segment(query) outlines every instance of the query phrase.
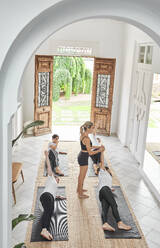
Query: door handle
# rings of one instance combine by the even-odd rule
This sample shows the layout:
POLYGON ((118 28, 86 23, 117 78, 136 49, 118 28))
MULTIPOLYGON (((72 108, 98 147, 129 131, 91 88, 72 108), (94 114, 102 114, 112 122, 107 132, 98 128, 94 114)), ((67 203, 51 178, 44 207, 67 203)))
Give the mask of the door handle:
POLYGON ((45 111, 45 108, 43 108, 43 111, 45 111))

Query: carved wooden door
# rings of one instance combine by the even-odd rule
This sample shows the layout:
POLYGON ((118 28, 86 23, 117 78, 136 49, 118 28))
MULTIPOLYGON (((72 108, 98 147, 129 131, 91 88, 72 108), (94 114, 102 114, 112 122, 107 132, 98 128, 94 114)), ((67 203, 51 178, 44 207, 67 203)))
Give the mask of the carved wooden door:
POLYGON ((114 81, 115 69, 116 59, 95 58, 94 65, 94 71, 93 82, 92 91, 91 112, 91 121, 96 125, 97 129, 97 133, 106 135, 110 135, 111 118, 112 104, 114 81))
POLYGON ((135 59, 132 76, 132 86, 130 100, 130 107, 129 116, 128 131, 127 135, 128 139, 128 146, 131 152, 139 163, 143 165, 145 149, 147 130, 149 116, 149 112, 152 90, 153 75, 152 68, 152 54, 147 53, 154 48, 150 45, 146 45, 136 44, 135 49, 135 59), (147 56, 147 54, 150 55, 151 56, 147 56))
POLYGON ((44 121, 44 125, 36 127, 35 128, 35 136, 50 133, 52 130, 52 91, 53 71, 53 56, 46 56, 36 55, 35 58, 35 88, 34 109, 34 120, 42 120, 44 121))
POLYGON ((145 147, 148 120, 149 116, 149 109, 151 97, 152 88, 152 84, 153 74, 150 67, 149 66, 138 64, 135 77, 135 86, 136 84, 135 90, 132 97, 134 102, 132 116, 132 125, 130 149, 133 155, 134 155, 138 162, 143 163, 145 147))

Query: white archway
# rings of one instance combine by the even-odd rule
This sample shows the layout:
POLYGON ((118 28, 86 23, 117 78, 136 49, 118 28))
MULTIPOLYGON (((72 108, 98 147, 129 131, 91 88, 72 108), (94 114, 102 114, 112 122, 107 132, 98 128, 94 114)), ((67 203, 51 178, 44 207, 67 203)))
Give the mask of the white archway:
POLYGON ((10 48, 2 66, 0 77, 2 85, 2 89, 0 92, 0 98, 1 102, 0 106, 1 110, 0 134, 2 147, 0 157, 1 161, 0 176, 1 195, 2 209, 0 209, 0 220, 2 217, 2 224, 0 230, 0 241, 1 247, 10 247, 9 242, 11 230, 10 229, 10 220, 6 221, 10 215, 11 197, 7 197, 11 195, 11 189, 10 185, 11 173, 10 166, 11 162, 11 136, 8 127, 12 114, 16 111, 17 105, 18 90, 23 72, 32 54, 42 42, 57 31, 65 26, 78 21, 91 18, 107 18, 119 20, 133 25, 145 32, 159 45, 160 45, 160 32, 159 28, 160 18, 159 14, 160 6, 157 0, 150 1, 140 0, 142 1, 135 0, 134 2, 126 0, 123 1, 119 0, 112 1, 107 0, 103 0, 99 2, 95 0, 88 0, 84 1, 78 0, 70 0, 66 1, 62 1, 46 10, 34 19, 26 26, 24 28, 14 41, 10 48))

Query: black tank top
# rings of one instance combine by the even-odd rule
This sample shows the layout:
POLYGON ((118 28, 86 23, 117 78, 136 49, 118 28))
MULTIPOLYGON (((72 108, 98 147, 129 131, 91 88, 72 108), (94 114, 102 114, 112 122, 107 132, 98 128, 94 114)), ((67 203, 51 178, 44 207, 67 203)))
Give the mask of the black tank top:
MULTIPOLYGON (((86 137, 88 136, 84 136, 80 142, 81 148, 81 150, 87 151, 86 145, 83 144, 82 140, 86 137)), ((92 146, 92 143, 90 139, 90 146, 92 146)))

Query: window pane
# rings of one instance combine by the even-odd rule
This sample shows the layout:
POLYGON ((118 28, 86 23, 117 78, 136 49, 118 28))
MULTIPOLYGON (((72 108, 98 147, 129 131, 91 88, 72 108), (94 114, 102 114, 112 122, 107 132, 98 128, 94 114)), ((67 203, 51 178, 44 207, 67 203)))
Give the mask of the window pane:
POLYGON ((146 64, 152 64, 152 56, 153 50, 153 46, 147 46, 146 57, 146 64))
POLYGON ((145 50, 145 46, 140 46, 139 50, 139 54, 138 63, 144 63, 145 50))
POLYGON ((50 81, 49 83, 50 73, 48 72, 39 72, 38 75, 38 79, 39 77, 38 82, 38 107, 44 106, 48 106, 49 104, 49 85, 50 81))
POLYGON ((109 98, 110 79, 110 75, 98 74, 97 81, 96 99, 96 107, 104 108, 108 108, 109 98))

